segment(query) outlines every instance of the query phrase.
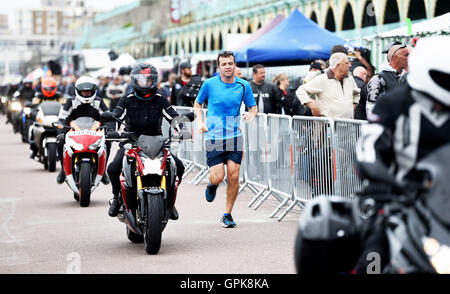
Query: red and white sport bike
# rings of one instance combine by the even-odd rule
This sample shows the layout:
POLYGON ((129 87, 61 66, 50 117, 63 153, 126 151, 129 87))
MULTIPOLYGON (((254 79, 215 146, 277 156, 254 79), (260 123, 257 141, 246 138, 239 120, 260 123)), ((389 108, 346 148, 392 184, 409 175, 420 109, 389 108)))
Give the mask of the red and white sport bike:
POLYGON ((107 156, 106 152, 105 137, 104 131, 99 122, 89 117, 80 117, 70 123, 71 130, 66 133, 63 155, 63 166, 66 177, 65 181, 74 192, 74 198, 79 201, 81 207, 87 207, 90 203, 91 194, 99 184, 105 172, 107 156))

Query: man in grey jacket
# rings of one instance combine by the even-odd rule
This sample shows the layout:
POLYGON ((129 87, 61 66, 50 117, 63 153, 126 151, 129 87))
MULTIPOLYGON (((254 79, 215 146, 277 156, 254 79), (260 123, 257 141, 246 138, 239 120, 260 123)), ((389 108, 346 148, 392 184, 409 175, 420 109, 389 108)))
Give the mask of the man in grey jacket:
POLYGON ((376 102, 381 95, 398 87, 404 85, 404 79, 401 79, 403 72, 408 70, 408 62, 409 48, 405 43, 400 45, 395 45, 390 48, 388 52, 388 64, 383 65, 380 72, 371 78, 367 86, 368 91, 366 109, 367 115, 369 116, 376 102))
POLYGON ((276 90, 274 85, 265 82, 265 69, 263 65, 259 64, 253 66, 253 79, 250 83, 253 93, 256 102, 258 107, 258 112, 267 114, 270 113, 281 114, 281 98, 276 90))

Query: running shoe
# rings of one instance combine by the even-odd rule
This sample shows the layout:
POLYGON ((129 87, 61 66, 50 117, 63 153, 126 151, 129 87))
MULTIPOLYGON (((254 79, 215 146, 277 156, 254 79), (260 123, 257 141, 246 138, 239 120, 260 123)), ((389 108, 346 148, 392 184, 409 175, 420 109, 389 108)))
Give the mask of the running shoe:
POLYGON ((232 214, 224 214, 224 215, 221 220, 222 224, 223 227, 228 228, 232 228, 236 227, 236 223, 233 219, 231 215, 232 214))

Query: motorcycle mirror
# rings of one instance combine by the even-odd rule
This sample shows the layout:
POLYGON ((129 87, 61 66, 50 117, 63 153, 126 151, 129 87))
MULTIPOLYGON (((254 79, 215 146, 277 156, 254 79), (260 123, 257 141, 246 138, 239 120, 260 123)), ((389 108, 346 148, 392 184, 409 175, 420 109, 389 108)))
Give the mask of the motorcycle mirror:
POLYGON ((173 127, 182 123, 191 122, 195 120, 195 116, 196 117, 194 112, 189 112, 189 113, 179 116, 175 117, 172 121, 171 126, 173 127))
POLYGON ((59 122, 54 122, 53 121, 52 126, 58 128, 59 129, 63 129, 64 127, 64 125, 59 122))
POLYGON ((194 112, 190 112, 184 115, 189 119, 190 123, 191 122, 195 120, 196 116, 194 112))
POLYGON ((112 112, 108 111, 104 112, 103 112, 100 116, 102 120, 107 121, 114 121, 116 118, 112 112))

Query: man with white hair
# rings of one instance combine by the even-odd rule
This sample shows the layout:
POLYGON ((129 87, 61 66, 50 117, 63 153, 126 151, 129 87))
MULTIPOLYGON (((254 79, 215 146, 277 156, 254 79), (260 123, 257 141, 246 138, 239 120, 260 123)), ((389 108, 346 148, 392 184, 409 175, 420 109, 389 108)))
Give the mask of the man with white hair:
POLYGON ((352 119, 354 116, 354 111, 359 101, 360 90, 351 75, 349 75, 349 70, 351 65, 346 54, 338 52, 332 55, 330 59, 330 66, 328 70, 307 83, 302 85, 297 89, 296 94, 302 104, 306 105, 311 109, 313 116, 323 116, 333 118, 343 118, 352 119), (311 98, 315 95, 315 99, 311 98))

